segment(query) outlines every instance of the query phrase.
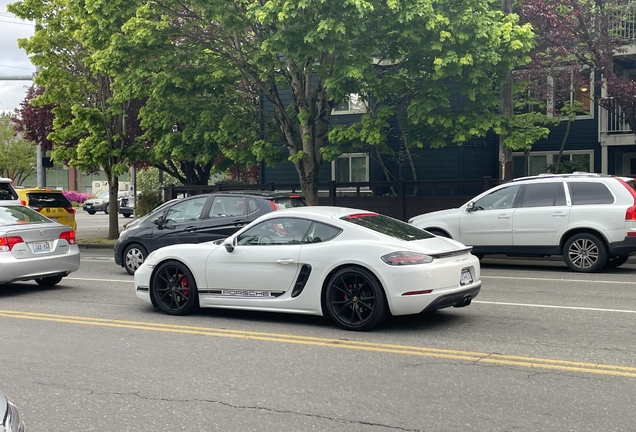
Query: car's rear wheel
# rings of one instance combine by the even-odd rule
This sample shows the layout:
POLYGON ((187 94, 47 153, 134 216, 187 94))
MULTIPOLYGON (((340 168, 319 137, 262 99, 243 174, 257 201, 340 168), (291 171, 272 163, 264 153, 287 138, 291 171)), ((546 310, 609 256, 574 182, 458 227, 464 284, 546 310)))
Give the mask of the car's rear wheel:
POLYGON ((134 275, 135 271, 142 265, 145 260, 148 254, 145 248, 138 244, 130 244, 125 250, 123 258, 124 267, 129 274, 134 275))
POLYGON ((126 213, 122 213, 122 215, 126 218, 128 218, 132 215, 127 213, 126 213))
POLYGON ((327 310, 329 315, 338 326, 346 330, 354 330, 361 331, 370 330, 381 324, 387 316, 387 306, 383 288, 373 274, 366 270, 358 267, 346 267, 336 272, 330 279, 327 285, 325 296, 327 310))
POLYGON ((585 233, 574 234, 565 244, 563 254, 565 262, 570 269, 579 272, 593 272, 600 271, 605 265, 608 259, 605 245, 599 237, 593 234, 585 233))
POLYGON ((38 279, 34 280, 38 283, 38 285, 45 287, 49 287, 53 286, 57 284, 63 279, 64 275, 63 274, 59 274, 57 275, 38 279))
POLYGON ((185 315, 194 311, 199 306, 197 288, 192 274, 186 266, 176 261, 170 261, 161 265, 153 276, 150 284, 151 295, 153 296, 154 302, 162 311, 170 315, 185 315))
POLYGON ((605 268, 607 268, 612 269, 617 268, 624 264, 628 259, 630 255, 614 255, 609 257, 608 258, 606 265, 605 263, 605 268))

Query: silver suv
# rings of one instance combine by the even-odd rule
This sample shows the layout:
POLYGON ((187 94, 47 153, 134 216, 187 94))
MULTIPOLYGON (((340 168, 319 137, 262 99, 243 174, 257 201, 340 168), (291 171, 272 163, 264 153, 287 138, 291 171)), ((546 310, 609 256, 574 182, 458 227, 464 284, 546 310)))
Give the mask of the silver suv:
POLYGON ((15 190, 12 185, 12 180, 8 178, 0 177, 0 201, 10 200, 8 201, 20 200, 15 190))
POLYGON ((550 174, 520 178, 493 188, 483 193, 459 208, 433 212, 411 218, 408 223, 438 235, 452 238, 473 247, 473 254, 481 257, 487 254, 499 254, 525 256, 538 256, 561 255, 570 269, 580 272, 596 272, 604 268, 615 268, 625 263, 630 255, 636 252, 636 192, 634 188, 634 179, 630 178, 588 173, 554 175, 550 174))

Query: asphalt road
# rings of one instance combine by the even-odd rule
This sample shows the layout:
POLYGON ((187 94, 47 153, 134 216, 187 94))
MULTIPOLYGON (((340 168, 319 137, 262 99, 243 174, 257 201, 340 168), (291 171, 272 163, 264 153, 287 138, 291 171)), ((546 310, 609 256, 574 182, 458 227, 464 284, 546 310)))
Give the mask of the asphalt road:
POLYGON ((212 310, 205 310, 188 317, 168 317, 139 302, 134 295, 131 276, 112 262, 112 251, 83 249, 81 268, 55 288, 44 289, 31 282, 0 287, 0 327, 4 346, 0 353, 0 387, 19 404, 30 432, 55 430, 72 431, 592 431, 632 431, 636 422, 636 265, 629 263, 614 272, 590 275, 572 273, 561 263, 484 259, 483 264, 483 291, 469 308, 442 310, 431 315, 395 318, 373 333, 344 332, 319 317, 212 310))

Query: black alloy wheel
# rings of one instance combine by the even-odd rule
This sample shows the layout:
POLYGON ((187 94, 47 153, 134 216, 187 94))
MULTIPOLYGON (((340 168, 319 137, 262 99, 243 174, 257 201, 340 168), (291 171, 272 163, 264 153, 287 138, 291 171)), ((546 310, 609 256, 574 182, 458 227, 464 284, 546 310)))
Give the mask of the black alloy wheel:
POLYGON ((63 274, 59 274, 57 275, 38 279, 34 280, 38 283, 38 285, 45 287, 49 287, 53 286, 57 284, 63 279, 64 275, 63 274))
POLYGON ((387 307, 384 290, 373 274, 367 270, 357 267, 346 267, 335 273, 328 282, 325 295, 326 307, 330 316, 338 326, 346 330, 363 331, 370 330, 381 324, 387 316, 387 307))
POLYGON ((135 272, 141 265, 145 260, 148 254, 145 248, 138 244, 132 244, 127 246, 123 255, 123 259, 124 267, 129 274, 134 275, 135 272))
POLYGON ((170 261, 162 264, 157 270, 153 276, 151 282, 151 294, 157 306, 164 312, 170 315, 185 315, 194 311, 199 305, 197 288, 192 274, 186 266, 181 263, 174 261, 170 261))
POLYGON ((605 263, 605 268, 612 269, 618 268, 622 265, 628 260, 629 256, 630 255, 614 255, 609 257, 608 258, 606 265, 605 263))
POLYGON ((593 234, 587 233, 580 233, 572 236, 565 244, 563 254, 564 260, 570 269, 579 272, 584 272, 588 273, 600 271, 605 266, 608 259, 605 245, 599 237, 593 234))

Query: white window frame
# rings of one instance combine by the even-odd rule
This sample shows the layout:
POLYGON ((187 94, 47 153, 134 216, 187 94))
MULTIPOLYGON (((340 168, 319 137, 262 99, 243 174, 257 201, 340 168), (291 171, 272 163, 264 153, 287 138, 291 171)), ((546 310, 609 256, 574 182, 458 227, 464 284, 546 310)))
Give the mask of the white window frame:
POLYGON ((347 99, 348 109, 342 109, 334 108, 332 111, 332 115, 338 115, 355 114, 366 113, 368 110, 365 102, 360 100, 359 94, 355 93, 351 93, 347 99))
MULTIPOLYGON (((353 182, 351 180, 351 159, 354 158, 364 157, 366 165, 366 171, 365 175, 366 179, 365 182, 369 182, 369 154, 360 152, 361 153, 346 153, 338 157, 338 159, 345 159, 345 158, 349 159, 349 182, 353 182)), ((336 160, 333 160, 331 164, 331 174, 332 181, 336 181, 336 160)))
MULTIPOLYGON (((546 156, 546 167, 556 162, 556 159, 559 153, 558 151, 545 151, 543 152, 531 152, 529 156, 527 161, 528 165, 527 167, 529 172, 530 157, 535 156, 546 156)), ((589 155, 589 165, 590 163, 589 172, 591 173, 595 172, 594 167, 594 150, 564 150, 563 155, 589 155)), ((513 152, 512 154, 513 158, 516 157, 524 157, 524 152, 513 152)), ((530 176, 537 174, 528 174, 530 176)))

